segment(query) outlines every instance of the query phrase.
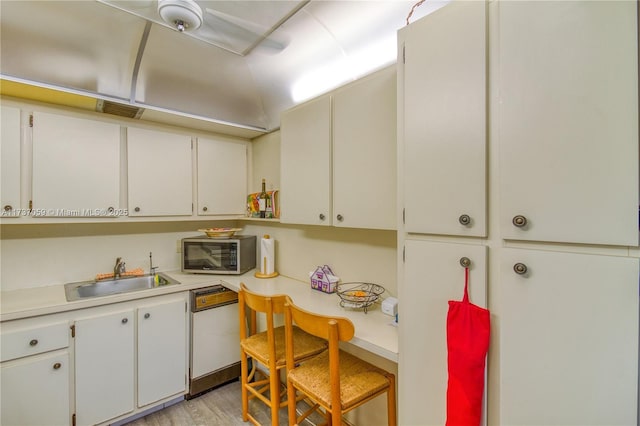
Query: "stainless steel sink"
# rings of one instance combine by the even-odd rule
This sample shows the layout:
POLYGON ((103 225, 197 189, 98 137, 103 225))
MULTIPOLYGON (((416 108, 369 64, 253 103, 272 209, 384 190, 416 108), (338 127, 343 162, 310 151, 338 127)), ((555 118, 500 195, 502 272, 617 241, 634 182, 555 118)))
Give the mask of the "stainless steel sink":
POLYGON ((74 301, 83 299, 137 291, 159 287, 163 286, 181 284, 179 282, 162 273, 157 273, 157 278, 151 275, 95 281, 96 280, 65 284, 65 294, 68 301, 74 301))

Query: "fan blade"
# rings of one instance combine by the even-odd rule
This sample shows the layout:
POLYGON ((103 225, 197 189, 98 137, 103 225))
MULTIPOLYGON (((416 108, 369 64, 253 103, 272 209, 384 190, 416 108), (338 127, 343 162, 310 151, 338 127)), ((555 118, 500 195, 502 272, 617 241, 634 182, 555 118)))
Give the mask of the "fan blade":
POLYGON ((248 45, 247 48, 253 47, 259 44, 264 47, 276 50, 282 50, 289 44, 285 41, 280 41, 273 37, 272 33, 274 29, 265 27, 241 18, 209 8, 205 8, 210 20, 209 25, 215 31, 219 30, 225 34, 236 39, 244 42, 248 45))
POLYGON ((154 21, 158 21, 159 17, 157 11, 157 0, 137 0, 133 1, 109 0, 96 0, 99 2, 132 14, 142 18, 154 21))

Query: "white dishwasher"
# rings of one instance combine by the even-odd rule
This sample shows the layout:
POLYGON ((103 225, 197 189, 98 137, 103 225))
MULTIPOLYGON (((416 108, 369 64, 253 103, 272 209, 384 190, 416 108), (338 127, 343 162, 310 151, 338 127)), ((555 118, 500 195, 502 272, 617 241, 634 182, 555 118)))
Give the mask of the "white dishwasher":
POLYGON ((237 379, 240 375, 239 322, 237 293, 220 285, 208 287, 191 291, 191 354, 190 359, 189 392, 185 398, 189 399, 218 385, 237 379))

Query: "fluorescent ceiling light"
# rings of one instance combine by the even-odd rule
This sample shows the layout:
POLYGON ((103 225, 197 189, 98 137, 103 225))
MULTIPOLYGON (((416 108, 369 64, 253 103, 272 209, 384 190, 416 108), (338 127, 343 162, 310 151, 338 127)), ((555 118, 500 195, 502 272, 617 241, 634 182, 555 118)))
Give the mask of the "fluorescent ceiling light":
POLYGON ((331 90, 345 83, 356 79, 384 66, 395 62, 397 58, 397 43, 395 34, 394 34, 375 43, 369 44, 364 48, 325 66, 312 70, 294 82, 291 87, 291 95, 294 102, 299 103, 331 90))

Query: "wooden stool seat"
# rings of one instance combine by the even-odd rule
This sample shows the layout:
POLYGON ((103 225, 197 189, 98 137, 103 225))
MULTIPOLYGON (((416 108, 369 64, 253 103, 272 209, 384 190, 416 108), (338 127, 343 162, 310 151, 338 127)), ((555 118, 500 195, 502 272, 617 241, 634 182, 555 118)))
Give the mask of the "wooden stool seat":
MULTIPOLYGON (((344 351, 340 351, 339 357, 340 361, 339 368, 341 391, 340 392, 341 409, 345 411, 372 396, 384 391, 390 386, 389 373, 362 360, 344 351)), ((306 394, 311 395, 320 403, 331 408, 331 388, 329 376, 329 353, 326 351, 289 372, 288 377, 295 387, 306 394)))
MULTIPOLYGON (((319 348, 326 349, 326 341, 311 335, 294 326, 293 332, 296 343, 296 351, 293 358, 297 361, 303 360, 319 353, 319 348)), ((241 347, 256 360, 265 365, 269 365, 270 359, 270 354, 268 337, 268 333, 264 331, 248 337, 241 342, 241 347)), ((276 345, 275 350, 275 362, 277 367, 284 367, 286 363, 285 350, 285 331, 284 326, 274 328, 274 336, 276 345)))

